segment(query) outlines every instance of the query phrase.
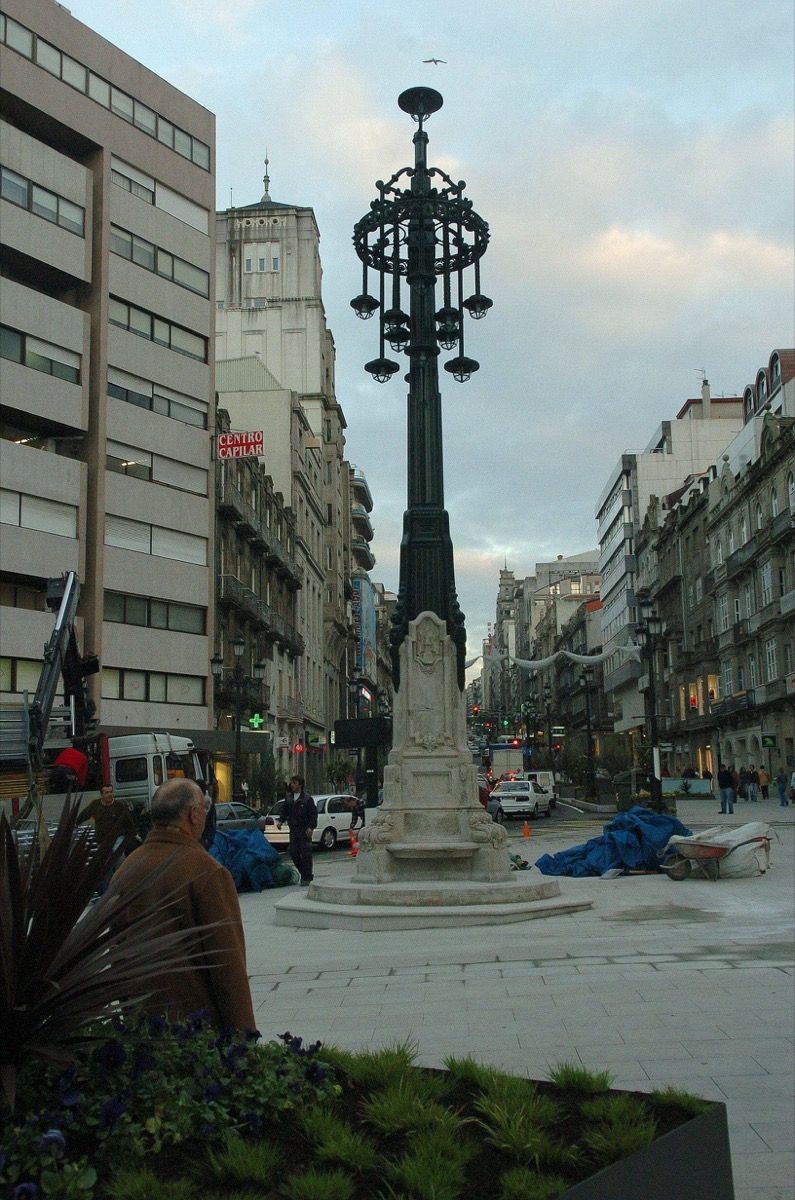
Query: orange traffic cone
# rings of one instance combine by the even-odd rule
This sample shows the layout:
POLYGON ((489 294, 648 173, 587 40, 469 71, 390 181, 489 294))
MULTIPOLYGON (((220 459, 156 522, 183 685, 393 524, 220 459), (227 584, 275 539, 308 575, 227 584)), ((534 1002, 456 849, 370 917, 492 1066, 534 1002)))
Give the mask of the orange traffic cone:
POLYGON ((349 856, 355 858, 358 854, 358 839, 354 830, 349 829, 350 847, 349 856))
POLYGON ((531 832, 528 821, 526 819, 524 822, 522 834, 523 838, 531 838, 531 832))

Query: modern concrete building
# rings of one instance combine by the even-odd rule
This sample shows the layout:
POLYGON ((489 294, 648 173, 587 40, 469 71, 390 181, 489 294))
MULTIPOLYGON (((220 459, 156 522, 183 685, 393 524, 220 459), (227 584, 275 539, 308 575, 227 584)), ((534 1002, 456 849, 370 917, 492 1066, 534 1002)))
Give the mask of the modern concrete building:
POLYGON ((636 562, 634 540, 641 527, 652 496, 664 497, 682 485, 688 477, 703 470, 717 460, 742 426, 742 397, 711 398, 709 383, 704 380, 701 397, 687 400, 674 420, 663 421, 644 451, 624 453, 609 477, 596 506, 600 552, 603 650, 609 654, 604 666, 604 688, 612 693, 615 731, 639 735, 644 723, 643 697, 638 688, 641 664, 620 654, 619 647, 633 641, 633 627, 639 618, 635 600, 636 562))
POLYGON ((103 727, 111 729, 207 729, 210 711, 208 631, 212 628, 213 496, 210 438, 213 422, 213 261, 209 222, 214 204, 214 116, 85 26, 52 0, 4 0, 0 24, 0 213, 2 248, 0 260, 2 537, 0 548, 1 694, 5 702, 37 686, 41 651, 52 624, 43 602, 45 579, 74 568, 82 584, 79 633, 82 648, 100 657, 102 673, 90 681, 103 727))

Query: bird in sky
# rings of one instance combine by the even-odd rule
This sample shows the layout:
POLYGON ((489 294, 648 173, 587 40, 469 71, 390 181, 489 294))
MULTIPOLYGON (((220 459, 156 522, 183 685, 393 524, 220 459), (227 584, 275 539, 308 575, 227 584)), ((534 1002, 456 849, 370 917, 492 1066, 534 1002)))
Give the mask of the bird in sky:
POLYGON ((437 65, 442 64, 446 64, 446 60, 442 60, 437 58, 430 58, 426 60, 422 60, 424 63, 437 65))

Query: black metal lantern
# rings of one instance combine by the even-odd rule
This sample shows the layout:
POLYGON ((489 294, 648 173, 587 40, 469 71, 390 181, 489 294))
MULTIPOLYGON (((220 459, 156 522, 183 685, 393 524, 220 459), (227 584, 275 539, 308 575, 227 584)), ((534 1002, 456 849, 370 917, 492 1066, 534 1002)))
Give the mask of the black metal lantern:
POLYGON ((448 634, 456 645, 459 685, 463 690, 466 633, 454 583, 453 552, 443 494, 441 403, 438 368, 439 348, 458 351, 444 368, 457 382, 466 382, 480 365, 466 354, 464 346, 464 313, 479 320, 493 304, 480 290, 479 261, 488 246, 489 228, 464 195, 465 183, 426 163, 427 137, 422 123, 443 106, 442 96, 432 88, 418 87, 402 92, 397 104, 416 121, 414 166, 401 168, 387 182, 377 181, 378 196, 354 228, 353 243, 363 266, 362 295, 351 302, 358 316, 371 316, 379 307, 379 356, 364 366, 377 382, 385 382, 401 368, 385 355, 385 343, 408 356, 408 503, 404 517, 398 600, 390 633, 394 689, 399 689, 399 649, 411 622, 423 611, 432 611, 446 623, 448 634), (368 270, 378 273, 378 301, 368 294, 368 270), (474 268, 474 292, 465 299, 464 276, 474 268), (401 293, 405 286, 409 295, 409 314, 402 309, 401 293), (441 304, 437 311, 436 288, 439 277, 442 284, 441 304), (386 278, 391 278, 391 296, 386 304, 386 278))

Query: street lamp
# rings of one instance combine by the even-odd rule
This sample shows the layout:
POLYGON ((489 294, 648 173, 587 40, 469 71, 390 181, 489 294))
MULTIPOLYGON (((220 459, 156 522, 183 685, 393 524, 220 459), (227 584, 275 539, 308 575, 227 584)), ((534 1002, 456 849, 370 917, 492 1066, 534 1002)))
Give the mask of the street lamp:
POLYGON ((658 740, 655 677, 655 655, 656 641, 662 632, 662 621, 649 598, 639 600, 643 619, 638 623, 637 630, 644 638, 643 652, 648 664, 648 687, 645 694, 649 737, 652 753, 651 806, 654 811, 663 812, 660 755, 658 740))
MULTIPOLYGON (((235 703, 235 743, 233 773, 233 800, 244 801, 245 797, 242 791, 242 760, 241 727, 242 693, 244 678, 241 660, 246 644, 244 638, 239 635, 229 640, 235 659, 235 665, 229 677, 234 687, 235 703)), ((222 655, 215 655, 211 660, 211 667, 214 676, 220 680, 224 674, 224 661, 222 655)), ((254 668, 255 678, 262 679, 265 674, 265 662, 258 662, 254 668)))
POLYGON ((415 87, 401 93, 398 106, 416 121, 414 168, 402 168, 386 182, 377 181, 378 196, 354 228, 354 246, 363 266, 362 293, 350 303, 359 317, 366 319, 379 310, 379 356, 364 366, 377 382, 385 382, 401 369, 399 363, 385 356, 385 343, 408 356, 408 492, 401 545, 399 591, 390 634, 392 674, 395 691, 400 687, 399 652, 411 622, 426 610, 443 620, 455 647, 458 687, 464 689, 466 631, 455 588, 453 554, 448 515, 444 508, 441 405, 438 372, 439 347, 459 352, 443 366, 458 382, 466 382, 480 365, 464 353, 464 312, 479 320, 493 304, 480 293, 479 262, 489 242, 488 226, 464 196, 464 183, 427 164, 424 121, 443 106, 442 95, 429 87, 415 87), (378 276, 378 300, 368 294, 368 272, 371 268, 378 276), (474 267, 474 294, 465 297, 464 271, 474 267), (409 313, 401 308, 401 289, 404 279, 409 292, 409 313), (442 305, 437 311, 436 276, 442 281, 442 305), (391 276, 391 293, 387 304, 386 277, 391 276))
POLYGON ((553 751, 551 713, 551 687, 548 682, 544 684, 543 693, 545 708, 546 725, 548 749, 553 782, 553 797, 556 793, 556 778, 555 761, 553 751))
POLYGON ((586 666, 581 673, 580 680, 584 690, 585 703, 587 748, 587 776, 589 796, 596 799, 596 788, 591 721, 590 692, 591 674, 591 668, 586 666))

